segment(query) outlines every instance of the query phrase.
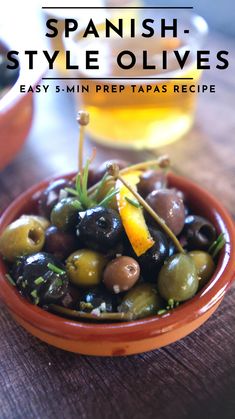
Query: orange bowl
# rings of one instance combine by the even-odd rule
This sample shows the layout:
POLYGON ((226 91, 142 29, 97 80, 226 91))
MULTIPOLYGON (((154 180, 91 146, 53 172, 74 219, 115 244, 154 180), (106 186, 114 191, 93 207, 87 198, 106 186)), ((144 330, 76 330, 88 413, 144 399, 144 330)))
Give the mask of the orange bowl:
MULTIPOLYGON (((25 59, 21 59, 19 76, 16 82, 0 100, 0 147, 1 151, 0 156, 0 171, 13 159, 22 147, 25 141, 31 126, 33 115, 33 96, 32 92, 20 93, 20 85, 33 86, 40 80, 45 68, 41 63, 35 71, 31 71, 28 68, 28 64, 25 59)), ((8 33, 5 37, 2 31, 0 35, 4 37, 0 39, 0 50, 5 52, 12 49, 17 50, 17 46, 20 40, 15 39, 13 35, 8 33)))
MULTIPOLYGON (((225 233, 226 244, 221 253, 215 273, 208 284, 192 299, 162 316, 153 316, 136 321, 119 323, 88 323, 66 319, 50 313, 26 301, 13 286, 5 280, 6 267, 2 259, 0 262, 0 296, 14 319, 29 332, 43 341, 62 349, 69 351, 87 355, 112 356, 136 354, 162 347, 180 339, 192 332, 205 322, 218 307, 233 280, 235 272, 235 229, 231 217, 217 199, 191 181, 173 174, 168 174, 170 187, 175 187, 183 191, 191 208, 196 212, 208 218, 216 227, 218 234, 225 233)), ((0 235, 8 224, 24 213, 35 211, 35 196, 49 184, 48 180, 34 186, 17 198, 5 212, 0 219, 0 235)))

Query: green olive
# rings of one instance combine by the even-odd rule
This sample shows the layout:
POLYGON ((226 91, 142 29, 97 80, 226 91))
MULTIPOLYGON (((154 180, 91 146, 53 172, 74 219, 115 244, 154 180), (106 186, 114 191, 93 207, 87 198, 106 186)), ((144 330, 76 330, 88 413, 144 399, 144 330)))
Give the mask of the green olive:
POLYGON ((146 317, 151 315, 156 314, 159 309, 162 308, 162 300, 158 293, 156 288, 153 284, 147 283, 136 285, 136 286, 129 290, 123 299, 118 309, 119 312, 128 313, 130 316, 130 320, 138 319, 146 317))
POLYGON ((74 198, 64 198, 56 204, 52 210, 51 215, 51 223, 56 226, 59 230, 64 231, 70 231, 75 227, 79 220, 78 210, 75 201, 78 201, 74 198))
POLYGON ((104 268, 108 261, 107 260, 104 255, 94 251, 86 249, 81 249, 71 254, 66 261, 66 266, 67 272, 69 276, 70 281, 75 285, 82 287, 91 287, 96 285, 100 283, 101 281, 104 268))
POLYGON ((44 217, 36 215, 23 215, 19 218, 21 219, 30 220, 34 220, 40 224, 44 231, 45 230, 50 226, 50 223, 48 219, 44 217))
MULTIPOLYGON (((97 196, 97 202, 101 202, 106 196, 110 191, 113 187, 114 189, 116 183, 114 179, 108 179, 104 184, 100 190, 97 196)), ((112 209, 117 210, 117 201, 116 196, 115 194, 109 202, 107 206, 112 209)))
POLYGON ((183 254, 175 254, 167 260, 161 269, 158 278, 158 289, 161 296, 167 301, 170 299, 172 299, 177 302, 185 301, 193 297, 197 291, 199 283, 197 274, 197 270, 195 264, 193 260, 189 255, 183 254))
POLYGON ((33 254, 42 250, 45 240, 45 234, 43 229, 40 224, 36 220, 29 218, 21 218, 8 225, 8 226, 3 233, 0 238, 0 253, 8 260, 12 262, 14 261, 16 257, 33 254))
POLYGON ((212 257, 209 253, 202 251, 191 251, 189 254, 192 258, 195 264, 197 271, 197 272, 199 279, 199 289, 202 289, 207 283, 211 278, 215 270, 215 264, 212 257))

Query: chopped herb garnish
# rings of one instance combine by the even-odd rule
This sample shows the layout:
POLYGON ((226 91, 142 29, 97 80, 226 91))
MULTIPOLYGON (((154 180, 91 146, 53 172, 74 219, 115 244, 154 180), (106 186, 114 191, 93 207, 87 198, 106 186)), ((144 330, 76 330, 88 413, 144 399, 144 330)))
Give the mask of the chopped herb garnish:
POLYGON ((31 296, 32 296, 34 300, 34 304, 37 305, 39 304, 39 300, 40 301, 36 290, 34 290, 31 292, 31 296))
POLYGON ((54 283, 55 286, 57 287, 61 287, 63 284, 63 282, 61 278, 57 278, 55 282, 54 283))
POLYGON ((37 278, 34 280, 34 282, 36 285, 40 285, 40 284, 45 282, 44 278, 41 276, 37 278))
POLYGON ((47 266, 50 270, 59 275, 62 275, 66 273, 66 272, 58 267, 51 263, 48 263, 47 266))
POLYGON ((168 311, 165 309, 160 309, 162 310, 158 310, 157 314, 160 315, 164 314, 168 311))
POLYGON ((133 206, 137 208, 141 208, 141 206, 137 200, 132 199, 127 196, 125 196, 125 200, 133 206))
POLYGON ((168 306, 171 308, 169 309, 173 309, 175 304, 174 300, 173 299, 169 299, 168 302, 168 306))
POLYGON ((6 274, 5 275, 5 276, 8 281, 11 285, 16 286, 15 282, 11 276, 12 275, 6 274))

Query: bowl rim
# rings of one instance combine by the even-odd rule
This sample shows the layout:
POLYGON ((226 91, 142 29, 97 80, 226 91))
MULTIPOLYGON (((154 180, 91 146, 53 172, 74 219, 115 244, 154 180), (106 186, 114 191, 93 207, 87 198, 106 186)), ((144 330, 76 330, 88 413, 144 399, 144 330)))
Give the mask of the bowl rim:
MULTIPOLYGON (((221 301, 225 293, 230 286, 235 276, 235 227, 232 219, 228 212, 215 197, 192 181, 169 172, 168 176, 171 183, 178 185, 183 185, 203 200, 209 208, 211 208, 219 226, 221 232, 225 233, 226 241, 226 245, 221 253, 215 273, 207 285, 191 299, 173 310, 166 313, 160 316, 153 316, 138 320, 126 322, 112 323, 87 323, 64 318, 52 313, 46 311, 30 303, 23 297, 19 293, 16 288, 9 284, 5 278, 6 268, 2 259, 0 257, 0 296, 7 307, 13 314, 21 318, 31 325, 56 336, 71 339, 89 340, 94 341, 98 339, 105 338, 114 341, 122 339, 127 341, 152 337, 166 333, 193 321, 205 313, 221 301)), ((14 220, 20 211, 19 210, 50 183, 55 180, 66 177, 72 177, 75 172, 51 177, 36 184, 17 197, 4 212, 0 219, 0 234, 8 224, 14 220)))

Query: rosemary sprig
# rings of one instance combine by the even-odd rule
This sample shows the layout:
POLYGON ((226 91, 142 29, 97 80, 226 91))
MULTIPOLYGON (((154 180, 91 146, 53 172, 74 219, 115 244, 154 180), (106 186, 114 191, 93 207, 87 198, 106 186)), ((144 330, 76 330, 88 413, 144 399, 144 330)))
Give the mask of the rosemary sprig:
POLYGON ((107 205, 112 199, 119 191, 119 190, 115 188, 111 188, 103 200, 98 203, 99 206, 107 206, 107 205))
POLYGON ((225 235, 224 233, 221 233, 215 241, 213 242, 208 251, 208 253, 210 253, 213 259, 215 258, 225 245, 226 244, 225 235))

